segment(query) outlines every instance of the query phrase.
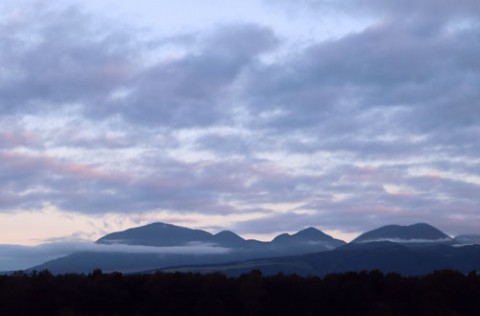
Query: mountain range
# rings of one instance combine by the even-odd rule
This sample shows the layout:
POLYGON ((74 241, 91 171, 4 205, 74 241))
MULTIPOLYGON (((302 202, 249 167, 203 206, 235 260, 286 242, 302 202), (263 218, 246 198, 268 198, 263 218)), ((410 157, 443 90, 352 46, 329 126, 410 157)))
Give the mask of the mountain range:
POLYGON ((164 223, 153 223, 148 225, 109 234, 97 240, 96 244, 105 246, 99 251, 89 251, 75 252, 64 257, 49 261, 34 267, 29 270, 48 270, 54 273, 66 273, 81 272, 86 273, 98 268, 107 271, 136 272, 152 269, 189 264, 221 263, 259 258, 269 258, 327 251, 345 244, 342 240, 336 239, 311 226, 294 234, 282 234, 276 237, 270 243, 251 239, 247 240, 230 231, 224 231, 214 234, 201 230, 191 229, 164 223), (137 246, 150 247, 143 252, 136 251, 137 246), (119 245, 131 246, 132 250, 124 247, 117 251, 119 245), (134 256, 130 251, 135 249, 134 256))
POLYGON ((237 276, 252 270, 259 270, 265 275, 273 275, 278 273, 291 274, 306 276, 310 275, 323 276, 328 274, 368 270, 366 271, 379 270, 385 273, 394 272, 404 275, 423 275, 438 270, 450 269, 466 273, 473 271, 480 273, 480 244, 461 247, 454 247, 447 245, 434 245, 423 247, 410 247, 398 243, 388 242, 373 242, 366 244, 349 244, 330 251, 302 255, 277 258, 269 258, 243 261, 225 264, 191 265, 160 269, 154 270, 165 272, 193 272, 206 273, 221 272, 230 276, 237 276))
POLYGON ((408 226, 388 225, 362 234, 349 243, 334 238, 313 227, 309 227, 294 234, 280 234, 269 242, 245 239, 231 231, 224 231, 214 234, 201 230, 182 227, 164 223, 153 223, 148 225, 109 234, 95 241, 102 251, 81 251, 32 267, 30 271, 47 269, 54 273, 88 273, 95 269, 128 273, 159 271, 222 272, 231 275, 238 275, 256 268, 266 274, 283 273, 295 273, 301 275, 324 275, 329 273, 377 269, 387 272, 396 272, 408 275, 425 274, 437 269, 453 269, 465 272, 480 270, 480 238, 476 235, 464 235, 452 238, 431 225, 420 223, 408 226))
POLYGON ((417 223, 409 226, 391 225, 384 226, 362 234, 353 240, 352 243, 363 243, 387 241, 403 244, 418 245, 439 244, 455 244, 454 240, 449 236, 432 226, 424 223, 417 223))

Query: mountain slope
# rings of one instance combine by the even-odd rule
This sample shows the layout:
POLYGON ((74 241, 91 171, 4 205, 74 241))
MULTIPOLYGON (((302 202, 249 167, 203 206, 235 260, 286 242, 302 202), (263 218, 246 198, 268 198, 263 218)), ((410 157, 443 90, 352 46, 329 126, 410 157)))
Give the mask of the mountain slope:
POLYGON ((330 273, 377 269, 387 272, 396 272, 407 275, 425 274, 438 269, 452 269, 464 272, 475 270, 480 272, 480 245, 465 245, 461 247, 454 246, 451 238, 437 229, 427 224, 418 224, 407 226, 389 225, 363 234, 349 244, 333 238, 314 228, 308 228, 293 234, 281 234, 269 242, 246 240, 231 231, 223 231, 214 235, 207 232, 160 223, 153 224, 107 235, 97 241, 110 249, 114 243, 121 242, 131 245, 162 245, 158 253, 84 252, 74 253, 68 256, 47 262, 33 269, 40 270, 47 269, 54 273, 87 272, 97 268, 107 271, 136 272, 147 271, 181 271, 210 272, 219 271, 231 275, 237 275, 257 268, 266 274, 283 273, 294 273, 302 275, 324 275, 330 273), (192 247, 201 247, 198 243, 223 251, 200 254, 192 252, 192 247), (172 249, 172 247, 188 251, 181 253, 162 253, 161 248, 172 249))
POLYGON ((246 240, 241 237, 238 235, 230 231, 222 231, 218 233, 214 235, 213 234, 212 241, 217 244, 225 246, 243 246, 246 244, 246 240))
POLYGON ((332 241, 336 240, 332 237, 313 227, 309 227, 307 228, 302 230, 292 235, 293 238, 297 238, 306 240, 325 241, 332 241))
POLYGON ((390 241, 400 243, 407 243, 411 244, 416 243, 452 243, 453 239, 433 226, 423 223, 419 223, 407 226, 393 225, 384 226, 365 233, 353 240, 352 243, 378 242, 379 241, 390 241))
POLYGON ((301 254, 331 250, 346 243, 313 228, 308 228, 292 235, 285 234, 287 240, 281 241, 282 237, 277 237, 271 242, 263 242, 255 240, 246 240, 231 231, 223 231, 214 235, 204 231, 191 229, 163 223, 154 223, 148 225, 106 235, 96 242, 104 248, 94 251, 85 251, 73 253, 64 257, 33 267, 31 270, 42 270, 47 269, 54 273, 64 273, 87 272, 97 268, 107 271, 136 272, 151 269, 188 264, 206 264, 230 262, 260 258, 268 258, 301 254), (118 244, 134 246, 152 246, 156 249, 147 249, 143 252, 132 249, 119 250, 118 244), (209 247, 208 252, 199 252, 194 249, 209 247))
POLYGON ((109 234, 97 240, 97 243, 102 244, 124 244, 133 245, 156 246, 181 246, 189 243, 198 242, 210 242, 213 236, 212 234, 202 230, 196 230, 164 223, 153 223, 148 225, 129 229, 119 232, 109 234))
POLYGON ((459 235, 454 238, 454 241, 458 243, 459 244, 465 245, 472 244, 480 244, 480 235, 459 235))
POLYGON ((307 248, 312 252, 327 251, 336 248, 345 244, 345 242, 334 238, 313 227, 310 227, 291 235, 286 233, 279 235, 273 239, 270 245, 270 249, 296 249, 300 252, 307 253, 307 248))
POLYGON ((296 243, 299 246, 312 248, 311 251, 320 251, 334 248, 344 244, 342 240, 335 239, 317 229, 311 227, 300 231, 292 235, 286 234, 282 234, 273 239, 271 243, 252 240, 246 240, 233 232, 229 231, 222 231, 214 235, 202 230, 196 230, 164 223, 153 223, 148 225, 129 229, 124 231, 111 233, 97 240, 97 244, 122 244, 164 247, 177 246, 182 246, 194 243, 211 243, 223 247, 246 248, 268 248, 272 251, 279 250, 279 245, 283 243, 285 247, 289 247, 296 243), (276 247, 269 247, 270 244, 276 244, 276 247))
POLYGON ((414 248, 397 243, 385 242, 372 242, 363 244, 350 244, 330 251, 306 255, 245 261, 228 264, 222 264, 202 266, 189 266, 170 268, 160 270, 170 272, 176 271, 209 273, 218 271, 231 276, 237 276, 255 269, 259 270, 263 273, 269 275, 280 273, 294 273, 300 275, 312 275, 323 276, 327 274, 353 271, 374 270, 380 270, 386 273, 394 272, 406 275, 421 275, 443 269, 451 269, 467 273, 471 271, 480 271, 480 245, 457 247, 446 245, 432 245, 428 247, 414 248))
POLYGON ((88 273, 96 269, 100 269, 105 272, 112 272, 116 271, 126 273, 132 273, 147 270, 175 265, 220 263, 225 261, 226 256, 218 254, 206 254, 202 255, 182 254, 138 253, 116 252, 76 252, 67 256, 56 259, 28 269, 28 271, 39 271, 48 270, 55 274, 78 273, 88 273))

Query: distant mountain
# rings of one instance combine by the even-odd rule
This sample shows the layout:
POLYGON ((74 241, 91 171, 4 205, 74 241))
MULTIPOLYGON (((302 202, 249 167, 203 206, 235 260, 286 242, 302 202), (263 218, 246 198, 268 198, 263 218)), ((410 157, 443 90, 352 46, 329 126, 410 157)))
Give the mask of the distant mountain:
POLYGON ((331 249, 344 244, 345 242, 334 238, 312 227, 307 228, 292 235, 286 234, 282 234, 274 238, 271 243, 252 240, 246 240, 233 232, 229 231, 222 231, 214 235, 206 231, 187 228, 164 223, 153 223, 148 225, 129 229, 124 231, 109 234, 97 240, 97 244, 122 244, 164 247, 175 246, 181 246, 198 243, 204 243, 215 244, 223 247, 246 248, 268 248, 272 251, 279 250, 279 245, 290 246, 296 245, 299 246, 312 248, 317 247, 311 251, 319 251, 331 249))
POLYGON ((407 226, 393 225, 384 226, 374 230, 364 233, 352 241, 352 243, 363 243, 372 242, 387 241, 405 244, 421 244, 442 243, 446 243, 450 244, 454 242, 453 239, 433 226, 423 223, 419 223, 407 226))
POLYGON ((77 252, 67 256, 53 260, 32 268, 30 270, 42 270, 47 269, 54 273, 87 272, 97 268, 107 271, 136 272, 151 269, 188 264, 203 264, 220 263, 260 258, 266 258, 295 255, 330 250, 345 244, 345 242, 334 238, 312 227, 303 230, 291 235, 283 233, 270 242, 263 242, 255 240, 246 240, 231 231, 224 231, 214 234, 205 231, 192 229, 163 223, 154 223, 147 225, 109 234, 97 240, 96 244, 109 245, 128 245, 162 247, 176 247, 176 253, 159 251, 158 253, 125 253, 120 251, 94 252, 77 252), (226 250, 218 253, 190 253, 190 248, 181 248, 181 247, 219 247, 226 250))
POLYGON ((480 235, 459 235, 454 238, 454 241, 459 244, 463 245, 476 244, 480 244, 480 235))
POLYGON ((270 242, 247 240, 231 231, 223 231, 216 234, 162 223, 152 224, 106 235, 96 242, 104 247, 104 252, 78 252, 37 266, 31 269, 40 270, 47 269, 54 273, 89 272, 97 268, 107 271, 134 272, 151 271, 166 271, 223 272, 229 275, 237 275, 257 268, 266 274, 283 273, 294 273, 302 275, 324 275, 329 273, 378 269, 385 272, 396 272, 407 275, 425 274, 438 269, 452 269, 464 272, 480 271, 480 245, 469 245, 478 241, 478 236, 457 236, 454 240, 436 228, 427 224, 416 224, 408 226, 389 225, 364 233, 348 244, 332 237, 314 228, 310 227, 293 234, 280 234, 270 242), (150 253, 138 251, 141 247, 131 253, 113 250, 127 248, 115 244, 147 246, 150 253))
POLYGON ((198 272, 202 273, 221 272, 231 276, 237 276, 255 269, 267 275, 271 275, 279 273, 289 274, 325 276, 326 274, 368 270, 379 270, 386 273, 395 272, 404 275, 421 275, 444 269, 451 269, 467 273, 473 271, 480 272, 480 245, 457 247, 439 244, 432 244, 426 247, 409 247, 403 244, 388 242, 371 242, 369 243, 353 243, 343 246, 331 251, 304 255, 243 261, 233 263, 197 266, 187 266, 167 268, 159 271, 170 272, 176 271, 187 272, 198 272))
POLYGON ((270 248, 275 249, 287 248, 291 247, 304 248, 309 248, 316 247, 318 251, 322 251, 330 250, 336 248, 345 244, 345 242, 341 240, 336 239, 328 235, 313 227, 310 227, 291 235, 286 233, 279 235, 273 239, 270 244, 270 248))
MULTIPOLYGON (((163 267, 190 264, 188 265, 195 265, 227 262, 228 256, 219 254, 210 254, 198 255, 185 253, 181 254, 143 253, 113 252, 76 252, 69 255, 43 263, 43 264, 28 269, 28 271, 39 271, 48 270, 55 274, 78 273, 88 273, 96 269, 100 269, 105 272, 111 272, 116 271, 124 273, 133 273, 163 267)), ((234 258, 245 259, 248 257, 235 257, 234 258)))
POLYGON ((212 241, 213 235, 205 231, 187 228, 164 223, 154 223, 144 226, 128 229, 124 231, 109 234, 95 241, 100 244, 117 244, 138 245, 163 247, 174 246, 182 246, 191 243, 198 242, 202 242, 206 243, 212 241))
POLYGON ((288 241, 293 240, 300 240, 316 242, 328 242, 339 241, 328 235, 313 227, 310 227, 291 235, 285 233, 280 235, 273 239, 273 242, 282 242, 288 240, 288 241))
POLYGON ((319 230, 313 227, 309 227, 296 233, 292 235, 293 238, 307 240, 316 241, 327 242, 333 241, 337 240, 335 239, 331 236, 326 234, 319 230))

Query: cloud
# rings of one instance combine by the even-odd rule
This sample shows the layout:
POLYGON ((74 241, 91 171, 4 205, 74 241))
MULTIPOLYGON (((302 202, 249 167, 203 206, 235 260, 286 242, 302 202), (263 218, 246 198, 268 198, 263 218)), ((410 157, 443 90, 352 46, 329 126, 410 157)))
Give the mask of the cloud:
POLYGON ((223 213, 238 212, 244 209, 235 207, 231 201, 236 199, 254 203, 271 200, 283 194, 282 201, 298 200, 295 194, 295 184, 290 181, 288 174, 273 167, 258 165, 251 165, 243 161, 186 163, 165 159, 154 160, 155 172, 142 175, 125 172, 121 173, 78 163, 66 163, 52 157, 26 155, 22 154, 0 154, 0 158, 4 192, 3 202, 0 207, 6 210, 24 207, 31 209, 39 208, 44 202, 62 209, 84 213, 126 212, 140 212, 155 209, 174 210, 180 212, 223 213), (267 196, 268 191, 275 195, 267 196), (277 189, 282 191, 276 193, 277 189))
MULTIPOLYGON (((298 8, 306 7, 310 9, 316 9, 313 13, 322 12, 344 12, 357 15, 368 14, 375 14, 378 16, 390 15, 400 17, 408 17, 419 20, 427 20, 436 19, 442 21, 447 18, 470 17, 475 17, 475 13, 480 9, 480 5, 474 0, 461 0, 454 4, 447 0, 436 1, 428 0, 415 1, 411 0, 401 2, 376 0, 349 0, 338 3, 334 1, 326 0, 305 0, 297 1, 285 0, 281 2, 285 5, 293 4, 298 8)), ((403 21, 405 24, 409 21, 403 21)))
POLYGON ((353 31, 340 32, 340 36, 294 45, 273 25, 255 21, 213 25, 192 32, 146 36, 140 28, 119 26, 81 8, 62 5, 20 6, 2 18, 0 60, 7 60, 0 75, 0 207, 0 211, 37 210, 48 204, 62 211, 93 215, 112 213, 124 216, 134 213, 165 211, 172 213, 232 216, 260 212, 265 217, 237 224, 246 232, 297 230, 314 222, 321 228, 359 231, 381 224, 427 221, 460 233, 462 218, 469 233, 479 228, 476 224, 479 186, 478 141, 480 114, 478 82, 480 71, 478 60, 480 26, 475 18, 480 9, 476 1, 390 1, 361 0, 344 2, 310 1, 294 2, 294 6, 316 7, 315 16, 304 23, 317 23, 318 12, 350 21, 364 21, 353 31))
POLYGON ((182 246, 162 247, 140 246, 123 245, 119 244, 107 245, 96 244, 88 241, 77 241, 75 242, 58 242, 41 244, 37 246, 4 245, 0 245, 0 271, 13 271, 27 269, 45 262, 51 260, 65 256, 74 252, 90 252, 113 253, 122 253, 143 254, 147 253, 154 254, 191 254, 198 255, 221 254, 229 252, 228 248, 214 246, 207 244, 195 244, 182 246))
POLYGON ((233 106, 225 104, 230 98, 231 91, 244 70, 250 66, 260 54, 272 48, 277 41, 271 30, 254 25, 245 24, 223 26, 205 39, 202 40, 198 51, 190 52, 176 59, 157 63, 147 68, 135 78, 133 92, 120 103, 122 107, 120 113, 127 120, 149 125, 179 127, 207 126, 222 122, 228 122, 233 106))
POLYGON ((31 7, 21 6, 15 19, 5 20, 1 32, 2 40, 9 49, 2 50, 0 58, 8 61, 0 79, 0 91, 3 101, 0 110, 3 114, 24 114, 48 111, 58 111, 59 108, 70 107, 76 104, 86 104, 94 106, 124 84, 131 76, 133 66, 129 57, 131 47, 127 44, 134 39, 118 31, 101 32, 100 27, 91 22, 91 17, 75 7, 59 9, 37 3, 31 7))
POLYGON ((453 34, 443 34, 426 38, 408 29, 403 29, 396 23, 383 23, 335 41, 318 43, 300 53, 288 62, 259 69, 251 78, 251 83, 244 96, 250 100, 251 111, 262 111, 266 114, 272 113, 266 121, 267 126, 288 130, 313 127, 322 131, 328 128, 342 125, 339 121, 350 122, 349 132, 354 128, 365 130, 365 123, 378 124, 374 121, 358 121, 371 111, 394 117, 390 120, 401 133, 406 126, 409 130, 425 132, 435 131, 446 125, 456 128, 475 124, 478 114, 474 105, 478 96, 474 84, 478 80, 474 64, 468 66, 463 56, 473 56, 478 49, 477 44, 465 45, 465 38, 478 33, 480 28, 472 28, 457 31, 453 34))
MULTIPOLYGON (((23 8, 18 18, 4 23, 3 34, 9 50, 2 50, 0 58, 9 62, 0 79, 0 94, 3 100, 0 110, 4 115, 16 115, 35 114, 67 108, 89 118, 102 120, 118 116, 130 124, 177 127, 207 126, 227 117, 230 110, 221 101, 229 98, 229 91, 243 71, 261 54, 273 48, 278 41, 271 30, 252 24, 227 25, 217 28, 211 35, 200 38, 197 50, 188 50, 182 55, 169 59, 146 62, 149 45, 148 41, 137 40, 135 30, 125 32, 99 23, 89 14, 76 7, 52 8, 32 9, 23 8)), ((178 46, 177 37, 168 37, 160 42, 160 47, 169 45, 178 46)))
POLYGON ((15 147, 22 146, 29 147, 35 145, 37 142, 35 135, 26 131, 18 130, 7 130, 0 133, 0 145, 2 149, 15 147))

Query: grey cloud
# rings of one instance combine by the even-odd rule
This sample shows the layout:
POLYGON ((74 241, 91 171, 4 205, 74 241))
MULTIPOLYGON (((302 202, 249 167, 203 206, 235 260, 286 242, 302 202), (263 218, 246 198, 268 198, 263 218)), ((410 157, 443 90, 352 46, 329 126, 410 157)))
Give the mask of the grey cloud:
POLYGON ((261 146, 261 141, 258 136, 255 140, 249 139, 252 137, 241 135, 225 135, 211 134, 209 135, 203 136, 196 140, 195 145, 197 149, 210 151, 219 153, 223 155, 234 155, 249 156, 253 151, 253 146, 258 150, 259 146, 261 146))
MULTIPOLYGON (((400 2, 396 1, 368 0, 349 0, 339 3, 335 1, 325 0, 303 0, 299 1, 283 0, 283 4, 289 4, 293 2, 297 7, 305 6, 311 9, 313 8, 325 12, 344 12, 350 14, 367 14, 384 15, 386 14, 396 16, 409 17, 413 19, 419 19, 427 17, 427 20, 435 19, 442 20, 447 18, 466 17, 475 17, 476 12, 480 11, 480 6, 476 0, 461 0, 454 3, 447 0, 434 1, 430 0, 419 0, 421 1, 409 0, 400 2)), ((273 1, 265 0, 265 2, 273 4, 273 1)))
POLYGON ((227 25, 221 25, 217 26, 217 30, 205 41, 206 50, 212 54, 226 58, 241 59, 251 59, 257 57, 259 54, 267 52, 273 49, 279 44, 279 40, 275 35, 271 29, 250 23, 251 24, 227 25))
POLYGON ((179 127, 206 126, 221 122, 228 123, 234 106, 229 104, 231 90, 244 69, 249 67, 261 53, 273 48, 277 40, 271 30, 253 25, 229 25, 222 28, 209 37, 203 40, 199 52, 190 53, 176 60, 159 63, 147 69, 136 77, 133 93, 122 102, 124 119, 128 120, 146 123, 151 125, 179 127))
POLYGON ((19 129, 13 129, 0 130, 0 149, 6 149, 18 147, 32 147, 37 146, 39 142, 37 137, 33 133, 19 129))
POLYGON ((453 38, 448 35, 425 39, 400 28, 394 24, 387 24, 377 28, 368 29, 358 34, 350 35, 336 41, 316 44, 291 60, 287 67, 283 64, 271 66, 252 75, 252 81, 247 93, 252 95, 251 111, 280 111, 281 115, 277 118, 273 116, 272 121, 281 120, 279 125, 288 128, 293 126, 302 127, 322 124, 341 115, 350 113, 351 119, 361 115, 363 111, 376 107, 406 107, 408 115, 405 120, 419 116, 425 118, 427 122, 415 121, 417 126, 428 125, 428 113, 440 113, 449 119, 447 123, 464 124, 465 119, 456 120, 449 112, 452 107, 458 109, 457 116, 466 112, 457 106, 459 104, 466 108, 474 108, 476 92, 475 83, 478 79, 472 68, 463 66, 462 55, 478 51, 476 45, 465 45, 461 35, 462 31, 453 38), (459 46, 466 48, 464 53, 457 52, 459 46))
MULTIPOLYGON (((476 137, 480 115, 478 84, 478 64, 471 59, 479 50, 478 41, 472 39, 480 33, 478 24, 473 23, 454 28, 451 21, 442 21, 435 32, 422 32, 408 19, 402 19, 400 11, 395 19, 383 16, 376 17, 374 24, 358 33, 350 34, 338 39, 313 44, 308 48, 277 63, 255 68, 249 75, 243 97, 247 102, 247 109, 255 119, 249 122, 251 128, 262 132, 255 147, 264 149, 265 142, 270 146, 269 150, 281 150, 307 154, 321 151, 342 153, 357 161, 384 161, 395 159, 415 160, 421 157, 435 161, 442 155, 460 156, 472 160, 476 155, 476 137), (262 142, 270 137, 276 141, 262 142)), ((443 1, 437 9, 449 16, 471 18, 477 4, 466 1, 461 4, 465 9, 452 8, 452 13, 448 8, 449 4, 443 1)), ((423 1, 411 19, 421 19, 436 15, 426 8, 437 5, 434 1, 423 1)), ((384 4, 390 15, 396 15, 393 5, 384 4)), ((371 9, 379 4, 368 2, 371 9)))
MULTIPOLYGON (((85 166, 69 166, 50 161, 22 161, 16 156, 17 169, 4 158, 1 166, 6 166, 3 183, 7 187, 13 182, 6 177, 11 176, 18 180, 13 183, 18 192, 34 189, 41 184, 47 191, 19 195, 10 189, 11 199, 8 203, 2 199, 2 206, 7 209, 41 201, 48 201, 62 209, 85 213, 122 212, 126 213, 162 209, 180 212, 197 212, 205 214, 223 214, 243 212, 259 212, 258 208, 233 206, 238 202, 251 206, 272 203, 302 203, 300 207, 289 211, 289 220, 285 221, 285 216, 267 209, 260 211, 270 218, 272 224, 264 226, 260 220, 257 228, 249 222, 238 226, 244 232, 259 231, 261 225, 266 230, 275 231, 274 221, 282 230, 300 229, 303 224, 314 223, 326 229, 341 229, 345 231, 360 231, 366 226, 412 221, 444 222, 452 213, 473 219, 477 216, 477 199, 480 186, 462 181, 433 176, 413 176, 405 174, 405 168, 414 167, 408 164, 399 166, 362 168, 345 165, 328 170, 319 176, 297 175, 266 164, 249 165, 245 162, 197 164, 163 163, 164 170, 145 177, 113 176, 85 166), (384 185, 394 185, 400 188, 398 193, 387 192, 384 185), (14 172, 21 171, 28 175, 23 181, 14 172), (34 170, 41 165, 43 174, 34 170)), ((447 229, 457 232, 454 227, 444 224, 447 229)))
POLYGON ((273 212, 261 218, 238 223, 235 227, 241 232, 245 231, 258 233, 277 232, 288 230, 293 231, 312 225, 325 229, 333 230, 341 228, 344 232, 358 232, 393 223, 406 224, 418 222, 428 222, 441 228, 451 234, 473 233, 478 230, 478 224, 474 224, 478 218, 477 198, 480 189, 479 185, 462 181, 439 177, 429 176, 409 176, 404 173, 404 166, 373 168, 353 168, 346 165, 332 170, 319 179, 308 191, 308 195, 303 198, 304 204, 285 212, 273 212), (385 189, 390 184, 398 187, 397 192, 390 192, 385 189), (470 225, 461 227, 459 220, 469 221, 470 225))
POLYGON ((23 7, 19 18, 6 23, 6 27, 2 28, 2 38, 7 37, 7 50, 1 50, 0 58, 9 62, 4 64, 6 68, 0 80, 0 95, 3 99, 0 108, 3 114, 28 113, 37 113, 38 111, 55 110, 80 103, 86 103, 93 106, 127 81, 131 75, 133 65, 129 56, 131 52, 128 42, 132 38, 126 38, 125 34, 115 31, 108 33, 102 32, 90 22, 90 16, 73 7, 62 9, 54 9, 37 5, 32 8, 23 7))
POLYGON ((8 61, 0 79, 1 112, 5 115, 19 115, 45 113, 50 110, 57 114, 60 109, 78 112, 86 118, 100 120, 118 117, 131 124, 146 125, 157 127, 178 127, 209 126, 223 120, 227 123, 233 106, 225 103, 230 99, 230 91, 243 71, 263 53, 274 48, 278 41, 271 30, 252 24, 224 25, 212 30, 207 37, 196 35, 196 40, 189 39, 180 43, 176 37, 167 37, 156 45, 180 45, 185 54, 171 60, 145 63, 146 55, 151 47, 151 41, 136 40, 139 31, 134 29, 128 32, 98 23, 98 19, 75 7, 51 8, 30 9, 22 8, 21 18, 6 22, 2 32, 2 43, 9 47, 0 53, 0 59, 8 61))
POLYGON ((225 213, 238 212, 244 210, 234 206, 233 201, 253 202, 270 201, 273 197, 267 198, 266 194, 273 189, 267 187, 274 184, 274 190, 281 190, 280 195, 288 193, 284 198, 290 200, 297 200, 291 191, 295 189, 295 185, 289 181, 288 175, 260 165, 252 166, 244 161, 215 163, 194 163, 190 164, 169 160, 157 161, 156 172, 141 176, 136 174, 112 172, 86 165, 62 162, 56 159, 23 155, 0 154, 3 187, 1 208, 6 211, 15 207, 36 208, 47 202, 66 210, 88 213, 121 212, 138 212, 159 209, 175 210, 180 212, 225 213))
POLYGON ((320 42, 263 60, 281 44, 274 30, 252 24, 221 25, 203 33, 144 41, 137 40, 137 31, 121 32, 111 27, 99 27, 94 17, 74 8, 25 10, 23 19, 2 22, 0 59, 9 61, 0 75, 0 112, 5 118, 2 123, 14 118, 19 123, 0 127, 0 209, 6 212, 18 208, 35 209, 48 202, 64 210, 93 214, 107 212, 127 213, 165 209, 177 212, 195 212, 207 214, 263 213, 270 218, 242 228, 246 232, 272 229, 274 223, 295 230, 311 221, 324 228, 357 231, 380 224, 434 220, 452 231, 458 231, 458 222, 447 223, 453 214, 464 217, 472 230, 479 225, 470 224, 478 217, 478 185, 466 179, 412 175, 416 167, 478 177, 480 101, 478 60, 480 25, 472 20, 479 11, 477 1, 413 1, 401 2, 368 0, 339 4, 329 1, 328 5, 351 14, 351 18, 370 14, 373 22, 365 28, 339 38, 320 42), (298 170, 280 167, 273 159, 261 158, 270 153, 287 156, 293 153, 306 160, 298 170), (300 203, 315 215, 307 215, 296 209, 279 216, 262 206, 269 203, 300 203), (181 53, 169 59, 145 62, 146 55, 163 45, 175 45, 181 53), (108 169, 109 157, 124 154, 126 167, 108 169), (48 127, 49 122, 66 117, 70 119, 58 131, 48 127), (386 184, 409 188, 413 192, 388 193, 386 184), (211 158, 185 163, 199 152, 209 151, 211 158), (78 163, 86 153, 98 155, 97 163, 78 163), (29 129, 28 116, 34 116, 46 126, 29 129), (55 154, 72 150, 82 154, 59 158, 55 154), (183 140, 175 132, 190 132, 194 137, 183 140), (228 127, 233 130, 229 135, 210 127, 228 127), (324 153, 328 158, 312 161, 317 153, 324 153), (189 157, 172 157, 174 149, 189 157))
POLYGON ((350 2, 353 9, 363 8, 367 10, 386 12, 396 16, 405 16, 410 17, 413 19, 424 19, 430 17, 432 19, 443 20, 448 18, 469 17, 475 17, 476 13, 480 11, 480 6, 478 2, 473 0, 463 0, 453 3, 447 0, 436 1, 426 0, 416 1, 412 0, 404 1, 400 3, 396 1, 366 0, 354 0, 350 2))

